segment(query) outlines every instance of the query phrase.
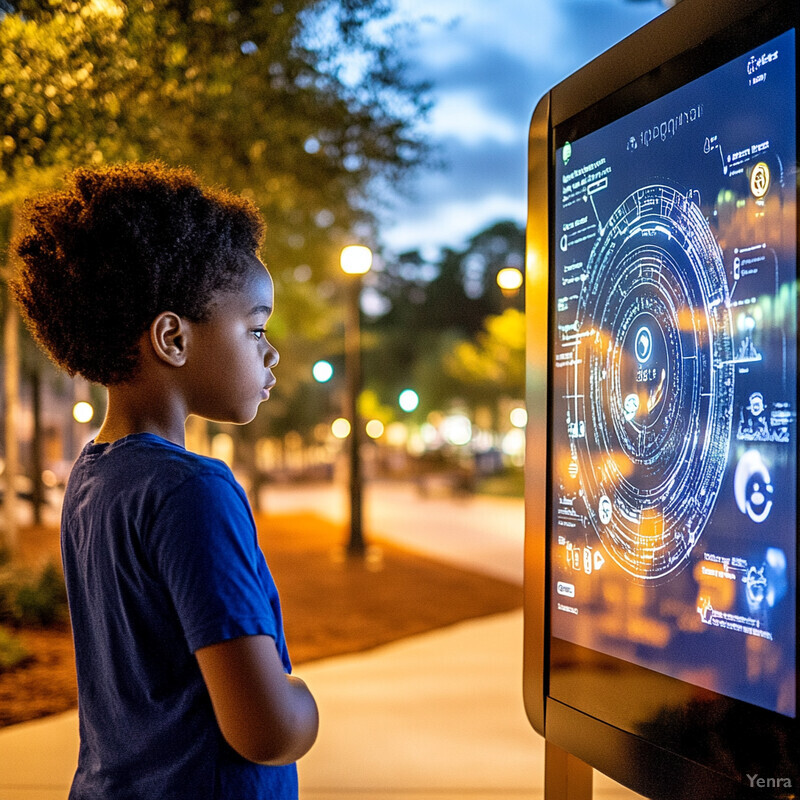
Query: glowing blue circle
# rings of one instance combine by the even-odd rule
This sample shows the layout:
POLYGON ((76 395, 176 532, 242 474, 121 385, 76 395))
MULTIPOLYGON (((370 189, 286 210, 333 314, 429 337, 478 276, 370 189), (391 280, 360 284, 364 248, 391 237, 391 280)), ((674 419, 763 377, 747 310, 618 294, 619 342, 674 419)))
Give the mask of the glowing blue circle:
POLYGON ((406 389, 400 393, 398 400, 401 409, 406 412, 412 412, 419 406, 419 396, 414 390, 406 389))
POLYGON ((320 360, 313 365, 312 370, 312 374, 316 382, 325 383, 332 378, 334 371, 333 366, 328 361, 320 360))

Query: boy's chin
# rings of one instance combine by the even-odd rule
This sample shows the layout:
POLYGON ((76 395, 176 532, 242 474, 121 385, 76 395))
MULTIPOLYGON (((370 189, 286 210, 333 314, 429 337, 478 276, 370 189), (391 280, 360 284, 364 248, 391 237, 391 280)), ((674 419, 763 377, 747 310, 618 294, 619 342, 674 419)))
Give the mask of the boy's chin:
POLYGON ((223 414, 204 417, 210 421, 227 424, 244 425, 250 423, 255 419, 260 403, 257 406, 246 409, 239 409, 223 414))
POLYGON ((242 425, 248 424, 254 420, 257 414, 258 406, 250 412, 244 414, 239 418, 235 420, 232 420, 233 424, 242 425))

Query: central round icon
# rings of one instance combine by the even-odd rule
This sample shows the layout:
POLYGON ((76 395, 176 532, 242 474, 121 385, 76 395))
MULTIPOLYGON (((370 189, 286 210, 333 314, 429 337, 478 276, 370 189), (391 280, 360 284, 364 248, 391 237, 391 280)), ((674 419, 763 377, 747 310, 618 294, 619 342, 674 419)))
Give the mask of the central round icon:
POLYGON ((652 335, 648 327, 642 326, 637 331, 635 337, 635 351, 637 360, 640 364, 644 364, 648 362, 652 354, 653 346, 653 342, 652 335))

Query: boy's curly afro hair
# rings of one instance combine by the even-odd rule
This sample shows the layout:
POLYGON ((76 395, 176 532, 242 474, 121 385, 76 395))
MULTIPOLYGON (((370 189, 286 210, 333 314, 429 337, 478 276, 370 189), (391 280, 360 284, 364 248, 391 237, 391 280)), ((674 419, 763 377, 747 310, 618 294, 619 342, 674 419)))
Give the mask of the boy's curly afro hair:
POLYGON ((137 163, 99 169, 77 169, 67 177, 66 189, 31 199, 24 205, 22 233, 13 244, 22 264, 10 287, 35 338, 63 370, 107 386, 132 379, 137 367, 139 339, 159 313, 170 310, 193 321, 206 320, 216 292, 235 287, 246 259, 256 253, 263 235, 263 224, 255 205, 227 192, 203 188, 191 170, 166 168, 162 163, 137 163))

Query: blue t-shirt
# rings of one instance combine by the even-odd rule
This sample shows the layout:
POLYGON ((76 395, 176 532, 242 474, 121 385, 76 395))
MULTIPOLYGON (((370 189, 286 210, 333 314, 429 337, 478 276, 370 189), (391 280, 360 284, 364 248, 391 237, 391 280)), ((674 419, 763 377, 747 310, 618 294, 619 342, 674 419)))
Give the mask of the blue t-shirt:
POLYGON ((284 637, 278 594, 257 541, 253 518, 244 492, 224 463, 196 455, 151 433, 134 434, 109 444, 87 444, 74 466, 67 486, 62 515, 62 553, 76 648, 79 700, 80 746, 78 766, 70 794, 70 800, 178 800, 226 798, 233 800, 297 800, 296 766, 268 767, 246 761, 227 745, 219 729, 194 652, 201 647, 245 635, 266 634, 274 639, 286 671, 291 669, 284 637))

